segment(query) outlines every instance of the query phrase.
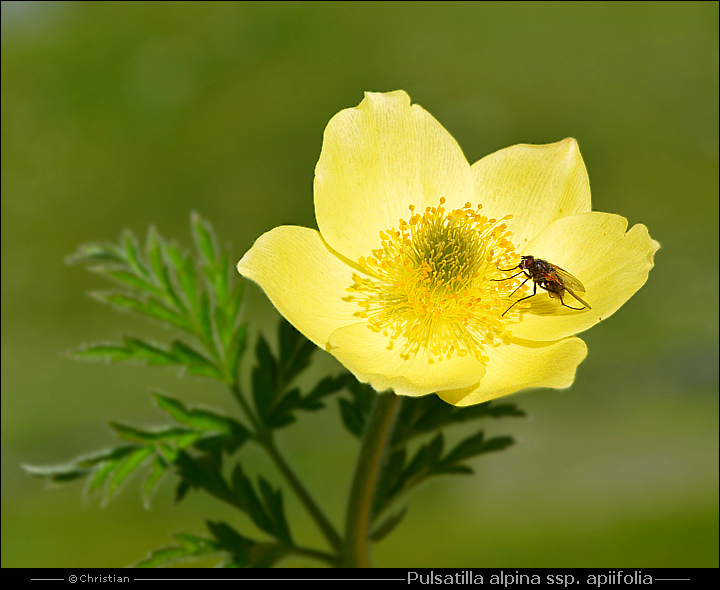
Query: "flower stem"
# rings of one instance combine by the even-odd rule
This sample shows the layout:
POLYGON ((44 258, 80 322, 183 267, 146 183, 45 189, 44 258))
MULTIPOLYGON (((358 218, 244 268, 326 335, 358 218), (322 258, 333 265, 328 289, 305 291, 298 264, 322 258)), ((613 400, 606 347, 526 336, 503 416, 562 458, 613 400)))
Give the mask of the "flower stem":
POLYGON ((378 395, 366 424, 359 456, 356 467, 348 504, 346 523, 345 556, 345 565, 349 567, 371 567, 369 552, 369 537, 374 495, 392 433, 401 398, 393 393, 389 392, 378 395))
POLYGON ((230 387, 233 395, 240 405, 248 419, 255 428, 254 439, 270 456, 273 462, 306 509, 328 541, 330 545, 339 555, 342 553, 343 545, 342 539, 333 526, 293 471, 280 452, 277 447, 271 433, 266 431, 251 409, 241 392, 239 386, 235 383, 230 387))
POLYGON ((340 555, 342 551, 343 543, 341 538, 331 523, 302 484, 287 462, 285 460, 277 448, 274 441, 270 437, 266 437, 260 441, 263 447, 268 453, 276 466, 322 532, 333 549, 340 555))

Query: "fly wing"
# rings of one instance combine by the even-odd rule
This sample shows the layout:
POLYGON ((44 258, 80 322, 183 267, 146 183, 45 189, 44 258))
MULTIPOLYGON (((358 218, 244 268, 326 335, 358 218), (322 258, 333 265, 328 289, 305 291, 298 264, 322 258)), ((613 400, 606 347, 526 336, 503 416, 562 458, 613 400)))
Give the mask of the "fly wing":
POLYGON ((586 289, 579 279, 578 279, 566 271, 559 267, 555 266, 554 269, 555 273, 560 280, 568 291, 575 291, 581 293, 585 293, 586 289))
POLYGON ((588 309, 592 309, 590 305, 579 296, 571 289, 566 287, 565 291, 568 293, 575 299, 588 309))

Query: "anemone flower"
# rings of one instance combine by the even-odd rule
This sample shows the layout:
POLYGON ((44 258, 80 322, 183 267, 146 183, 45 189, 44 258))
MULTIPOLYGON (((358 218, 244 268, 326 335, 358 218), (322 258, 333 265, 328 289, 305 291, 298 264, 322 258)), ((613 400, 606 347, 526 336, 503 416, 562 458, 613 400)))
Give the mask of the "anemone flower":
POLYGON ((315 171, 314 200, 318 231, 298 226, 279 226, 261 236, 238 264, 239 273, 259 284, 281 314, 312 342, 331 353, 359 379, 380 391, 390 388, 400 395, 419 396, 434 392, 454 405, 471 405, 533 387, 567 388, 573 382, 577 367, 587 354, 586 344, 574 335, 609 317, 646 282, 658 245, 640 223, 626 232, 627 220, 617 215, 592 211, 588 176, 575 139, 544 145, 516 145, 491 154, 470 166, 453 137, 422 107, 412 104, 404 91, 366 94, 360 105, 335 114, 325 130, 321 154, 315 171))

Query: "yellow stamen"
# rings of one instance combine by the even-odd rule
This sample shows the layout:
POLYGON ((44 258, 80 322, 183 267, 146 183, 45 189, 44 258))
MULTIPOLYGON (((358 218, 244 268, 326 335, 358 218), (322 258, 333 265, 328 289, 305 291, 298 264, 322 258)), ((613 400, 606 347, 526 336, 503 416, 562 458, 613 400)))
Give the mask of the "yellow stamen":
MULTIPOLYGON (((346 290, 362 295, 360 299, 352 298, 362 310, 355 313, 358 317, 367 318, 369 329, 387 334, 391 342, 401 339, 404 344, 403 356, 407 358, 423 350, 431 357, 463 356, 470 353, 483 363, 488 359, 482 352, 483 346, 500 344, 511 336, 504 326, 520 312, 515 308, 502 317, 510 301, 508 297, 518 285, 518 280, 499 280, 505 277, 498 269, 516 266, 519 260, 504 222, 513 216, 508 215, 498 220, 480 214, 481 204, 473 210, 471 202, 447 213, 444 206, 446 199, 442 196, 437 207, 427 207, 422 214, 416 214, 414 205, 409 205, 410 216, 408 220, 399 219, 398 227, 379 232, 381 248, 372 252, 373 256, 360 258, 358 262, 368 277, 353 274, 353 285, 346 290)), ((516 295, 521 296, 525 289, 519 289, 516 295)))

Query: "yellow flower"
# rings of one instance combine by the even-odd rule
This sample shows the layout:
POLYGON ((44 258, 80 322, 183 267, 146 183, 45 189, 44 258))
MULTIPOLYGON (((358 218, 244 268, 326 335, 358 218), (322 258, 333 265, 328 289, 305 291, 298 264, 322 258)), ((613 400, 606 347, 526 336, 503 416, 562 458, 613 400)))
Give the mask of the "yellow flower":
POLYGON ((659 244, 650 238, 645 226, 637 224, 626 233, 627 221, 621 216, 591 211, 589 180, 576 142, 571 138, 549 145, 518 145, 495 152, 470 166, 457 143, 436 120, 402 91, 366 94, 359 106, 339 112, 328 124, 315 174, 314 199, 318 231, 296 226, 280 226, 261 236, 238 264, 239 273, 259 284, 279 311, 312 342, 330 352, 360 380, 380 391, 391 387, 398 394, 416 396, 436 392, 449 403, 468 406, 531 387, 568 388, 588 350, 582 340, 573 336, 610 316, 645 283, 659 244), (585 287, 574 291, 590 309, 561 289, 562 300, 540 287, 536 295, 510 307, 515 301, 532 294, 534 285, 518 267, 522 255, 543 259, 572 273, 585 287))

